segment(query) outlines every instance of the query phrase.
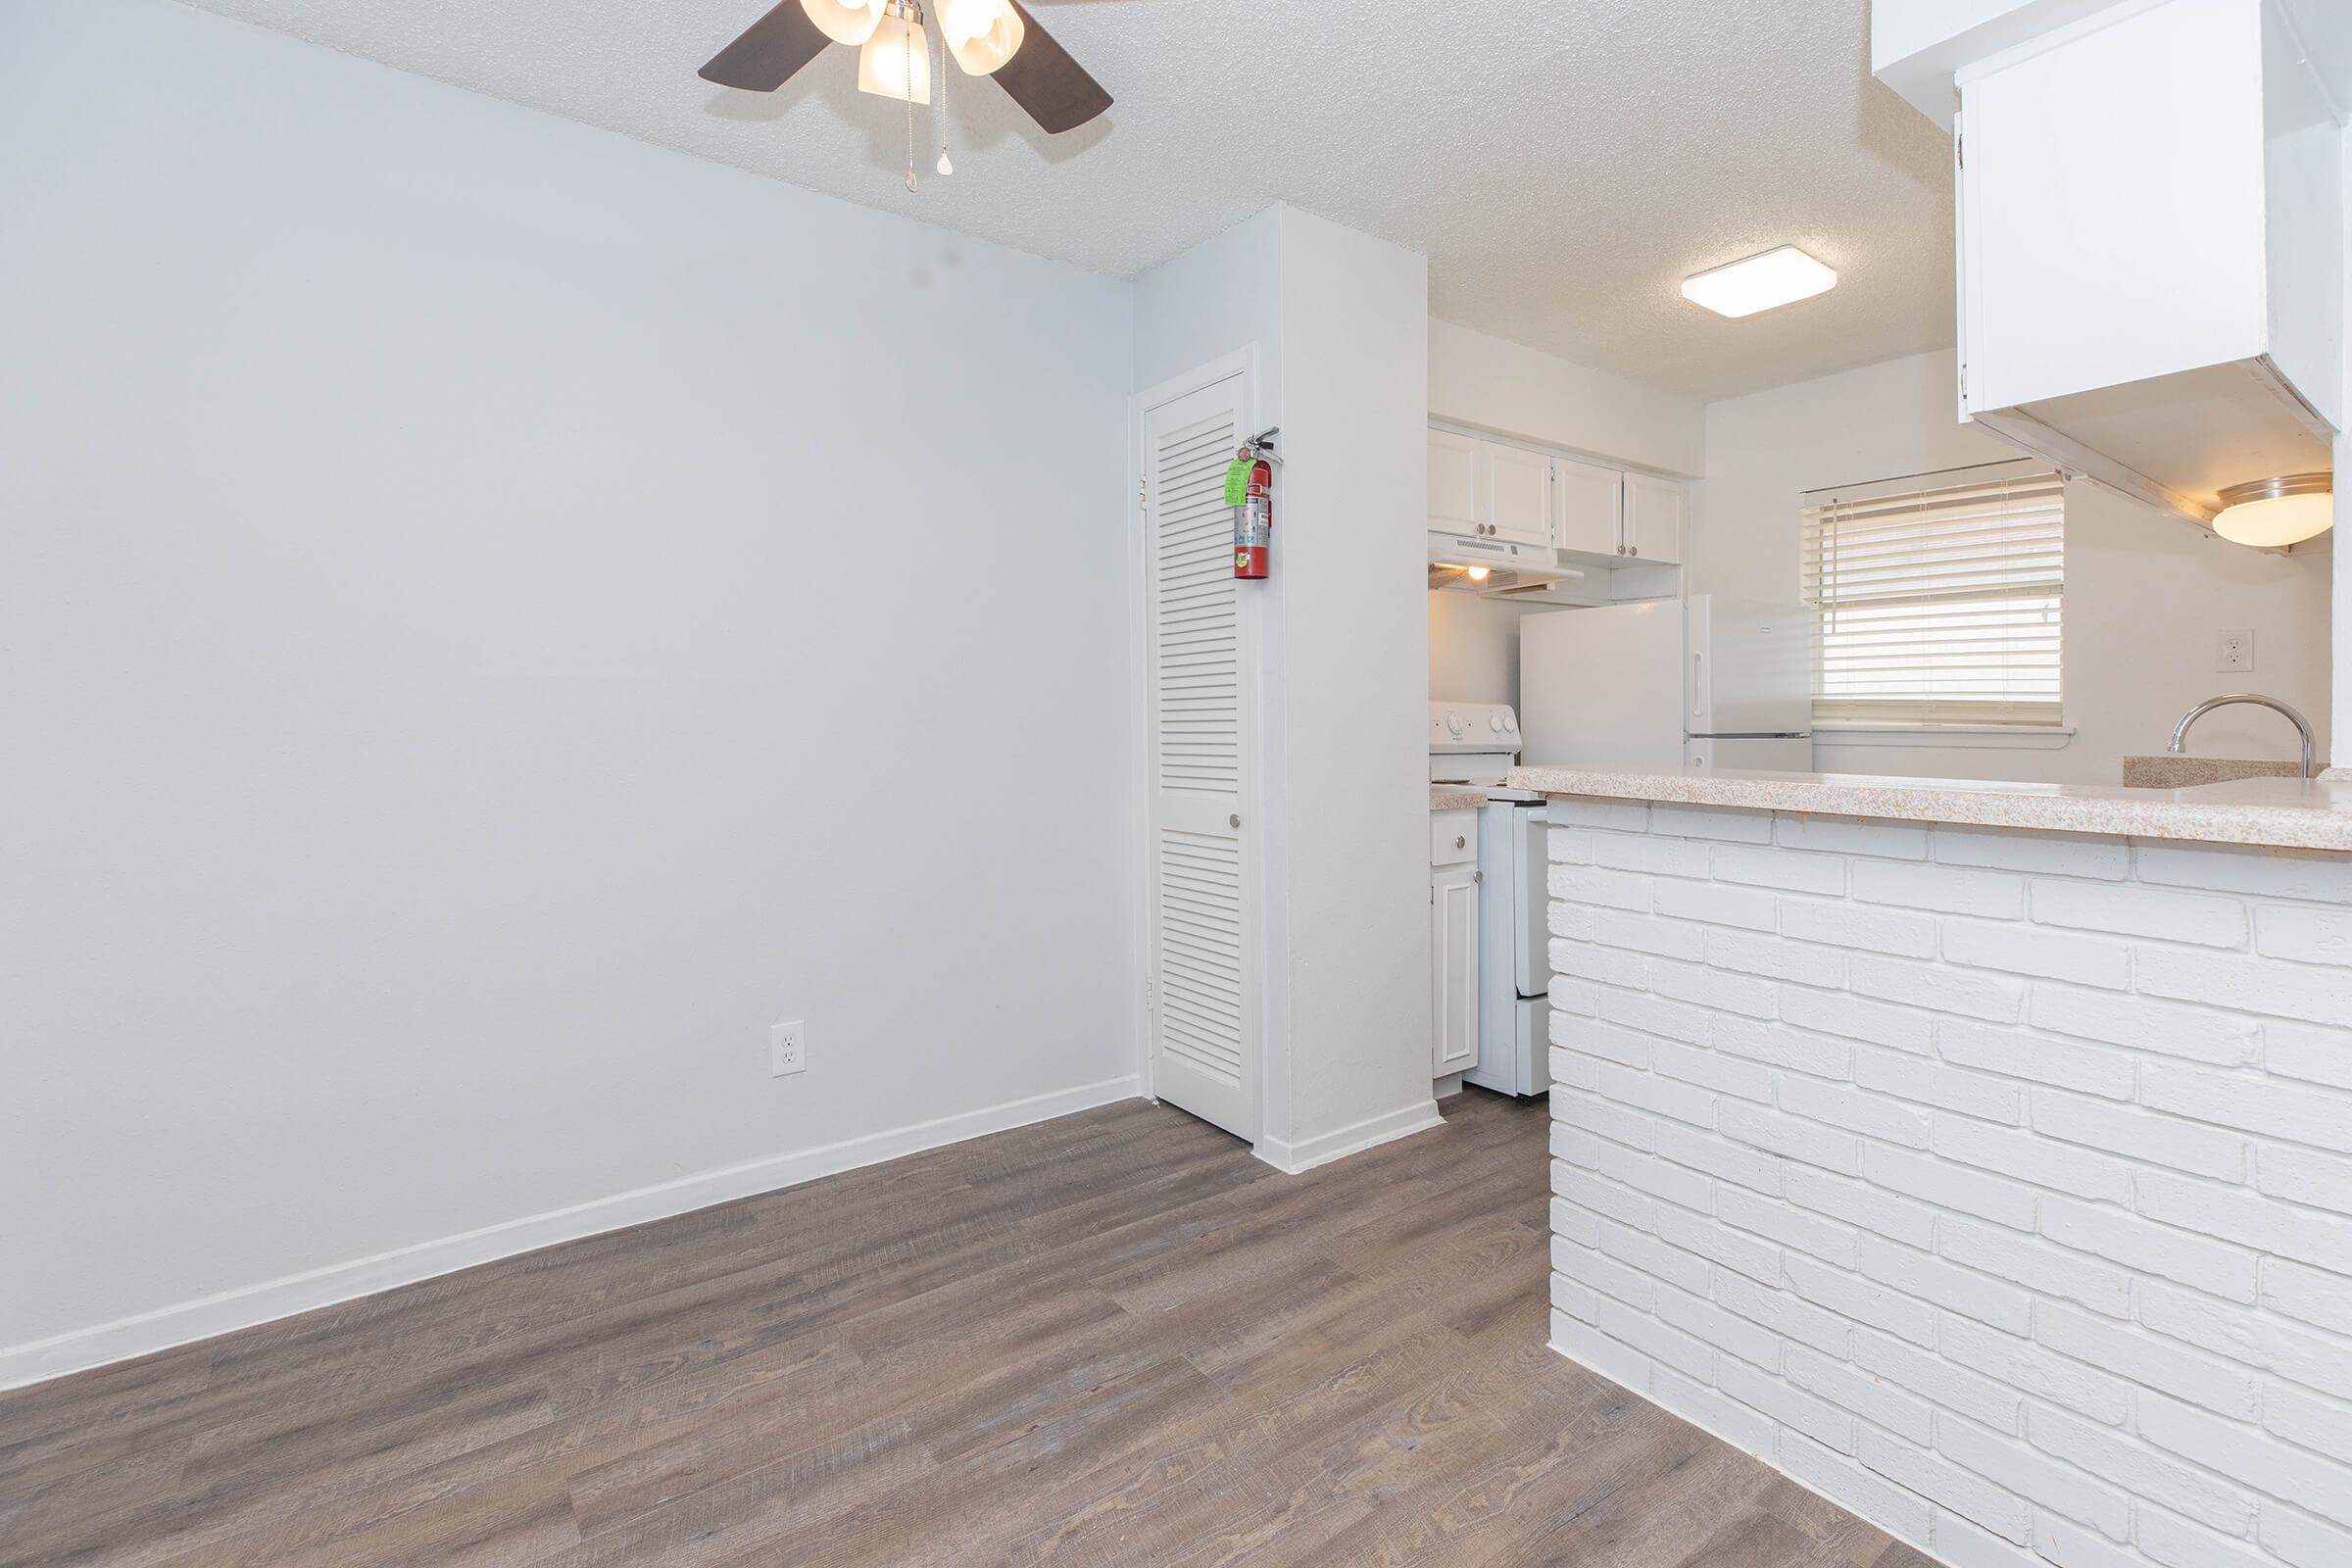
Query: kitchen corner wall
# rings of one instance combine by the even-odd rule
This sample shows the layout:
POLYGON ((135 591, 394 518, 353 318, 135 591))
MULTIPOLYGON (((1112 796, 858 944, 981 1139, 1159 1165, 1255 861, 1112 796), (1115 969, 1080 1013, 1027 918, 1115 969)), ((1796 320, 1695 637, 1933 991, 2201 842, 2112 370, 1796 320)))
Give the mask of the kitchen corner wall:
MULTIPOLYGON (((2094 485, 2079 481, 2068 489, 2064 674, 2066 722, 2079 731, 2060 749, 1816 743, 1815 765, 1820 770, 2116 784, 2124 755, 2162 752, 2179 717, 2200 700, 2234 688, 2267 692, 2296 707, 2319 728, 2326 757, 2330 700, 2330 544, 2325 541, 2286 558, 2244 550, 2094 485), (2256 632, 2256 670, 2248 677, 2216 672, 2217 634, 2241 628, 2256 632)), ((1797 598, 1799 499, 1804 491, 2014 458, 2020 454, 1982 428, 1955 420, 1955 355, 1920 355, 1710 405, 1707 412, 1706 477, 1696 488, 1691 592, 1797 598)), ((2191 749, 2200 755, 2292 760, 2295 736, 2284 720, 2252 708, 2218 711, 2198 726, 2191 749)))
POLYGON ((1279 204, 1249 219, 1138 279, 1136 313, 1136 385, 1146 390, 1246 350, 1255 360, 1258 424, 1282 426, 1272 580, 1249 592, 1257 647, 1257 835, 1264 940, 1262 1158, 1299 1169, 1432 1124, 1427 906, 1423 545, 1429 330, 1424 258, 1279 204))
POLYGON ((0 8, 0 1385, 172 1344, 448 1268, 1134 1093, 1136 1037, 1130 287, 154 0, 22 0, 0 8), (808 1020, 808 1072, 769 1077, 768 1025, 808 1020))
MULTIPOLYGON (((2352 551, 2339 542, 2352 527, 2352 516, 2347 515, 2344 492, 2347 476, 2352 476, 2352 431, 2339 435, 2334 454, 2337 478, 2336 514, 2339 523, 2333 563, 2334 588, 2332 621, 2332 734, 2352 737, 2352 551)), ((2347 129, 2343 166, 2346 188, 2345 208, 2347 230, 2341 256, 2346 304, 2343 320, 2352 324, 2352 129, 2347 129)), ((2348 382, 2344 407, 2352 410, 2352 343, 2347 344, 2343 355, 2348 382)), ((2347 742, 2344 756, 2335 760, 2339 767, 2352 772, 2352 742, 2347 742)))
POLYGON ((1704 407, 1691 398, 1435 318, 1429 322, 1429 416, 1500 434, 1561 447, 1608 462, 1692 477, 1706 470, 1704 407))
MULTIPOLYGON (((1429 321, 1429 416, 1547 447, 1562 448, 1607 462, 1690 477, 1704 470, 1705 409, 1696 400, 1442 320, 1429 321)), ((1515 604, 1455 591, 1430 591, 1426 596, 1432 701, 1518 704, 1518 624, 1523 617, 1558 607, 1515 604)))

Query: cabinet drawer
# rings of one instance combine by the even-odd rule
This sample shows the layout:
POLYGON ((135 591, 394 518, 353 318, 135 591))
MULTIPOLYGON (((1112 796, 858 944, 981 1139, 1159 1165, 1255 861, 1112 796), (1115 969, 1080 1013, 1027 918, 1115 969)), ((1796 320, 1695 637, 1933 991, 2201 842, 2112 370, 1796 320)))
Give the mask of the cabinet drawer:
POLYGON ((1431 813, 1431 865, 1435 867, 1473 861, 1477 857, 1478 835, 1477 814, 1474 810, 1462 809, 1431 813))

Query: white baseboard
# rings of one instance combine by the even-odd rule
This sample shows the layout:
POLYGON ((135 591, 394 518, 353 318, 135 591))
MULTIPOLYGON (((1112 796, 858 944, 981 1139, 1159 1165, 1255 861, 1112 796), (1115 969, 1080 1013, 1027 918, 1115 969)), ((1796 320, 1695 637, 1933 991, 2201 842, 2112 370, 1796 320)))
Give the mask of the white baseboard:
POLYGON ((546 1247, 784 1188, 809 1180, 1133 1098, 1139 1095, 1138 1079, 1131 1075, 794 1152, 760 1159, 214 1295, 0 1350, 0 1391, 133 1358, 546 1247))
POLYGON ((1434 1097, 1312 1139, 1294 1143, 1262 1136, 1252 1148, 1257 1158, 1288 1174, 1298 1174, 1375 1147, 1444 1124, 1434 1097))

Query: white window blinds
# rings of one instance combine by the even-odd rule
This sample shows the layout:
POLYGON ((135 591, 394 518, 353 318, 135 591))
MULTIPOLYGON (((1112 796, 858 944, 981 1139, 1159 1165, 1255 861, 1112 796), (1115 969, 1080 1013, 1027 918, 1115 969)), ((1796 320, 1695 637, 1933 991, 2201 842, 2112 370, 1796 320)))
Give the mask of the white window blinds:
POLYGON ((1938 723, 2055 725, 2061 721, 2061 613, 2064 551, 2064 476, 2044 466, 2024 461, 1809 493, 1803 498, 1802 565, 1805 596, 1816 612, 1815 717, 1818 722, 1938 723))

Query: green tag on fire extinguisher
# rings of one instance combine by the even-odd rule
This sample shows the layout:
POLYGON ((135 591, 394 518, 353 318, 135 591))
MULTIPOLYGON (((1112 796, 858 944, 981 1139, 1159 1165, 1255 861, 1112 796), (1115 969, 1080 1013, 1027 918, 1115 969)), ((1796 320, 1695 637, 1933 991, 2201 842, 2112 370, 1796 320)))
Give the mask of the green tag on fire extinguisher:
POLYGON ((1225 477, 1224 494, 1225 506, 1240 507, 1247 503, 1250 480, 1255 462, 1249 458, 1242 458, 1230 465, 1225 477))

